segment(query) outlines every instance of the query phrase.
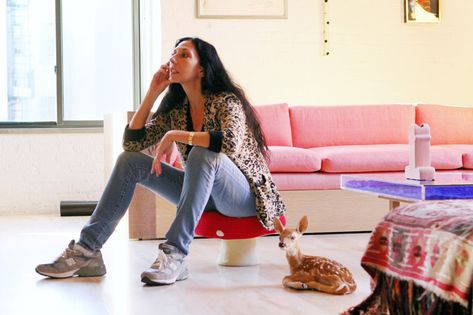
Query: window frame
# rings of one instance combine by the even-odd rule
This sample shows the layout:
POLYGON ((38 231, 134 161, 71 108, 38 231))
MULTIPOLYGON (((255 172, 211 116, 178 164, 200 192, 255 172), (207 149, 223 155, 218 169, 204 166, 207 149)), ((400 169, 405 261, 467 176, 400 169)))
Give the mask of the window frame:
MULTIPOLYGON (((103 128, 104 125, 103 120, 64 120, 64 101, 63 78, 63 57, 62 53, 63 49, 62 24, 62 0, 55 0, 55 28, 56 64, 55 68, 56 78, 56 121, 13 122, 0 122, 0 133, 4 133, 5 129, 43 129, 92 128, 103 128)), ((133 82, 133 109, 136 110, 140 103, 141 97, 141 93, 140 89, 141 83, 140 58, 140 0, 129 0, 132 13, 132 40, 133 50, 132 55, 133 61, 132 70, 134 79, 133 82)))

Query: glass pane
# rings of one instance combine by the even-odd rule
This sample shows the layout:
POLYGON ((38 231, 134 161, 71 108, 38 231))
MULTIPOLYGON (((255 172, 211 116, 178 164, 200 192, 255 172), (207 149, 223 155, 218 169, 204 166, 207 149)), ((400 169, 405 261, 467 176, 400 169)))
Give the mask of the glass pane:
MULTIPOLYGON (((141 79, 141 97, 144 98, 154 73, 158 70, 163 62, 161 54, 161 16, 160 1, 150 0, 141 0, 140 3, 140 59, 141 79)), ((170 52, 169 55, 163 57, 168 58, 170 57, 170 52)))
POLYGON ((56 121, 56 83, 55 66, 56 62, 55 45, 55 0, 8 0, 0 2, 0 122, 31 122, 56 121))
POLYGON ((104 113, 131 110, 133 109, 133 90, 132 27, 132 2, 128 0, 62 0, 63 48, 63 76, 64 98, 64 120, 103 120, 104 113))

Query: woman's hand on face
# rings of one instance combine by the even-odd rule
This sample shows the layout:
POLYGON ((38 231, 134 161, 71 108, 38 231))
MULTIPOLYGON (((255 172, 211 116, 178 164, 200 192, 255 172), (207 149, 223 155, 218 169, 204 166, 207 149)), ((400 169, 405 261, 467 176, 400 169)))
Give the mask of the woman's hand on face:
POLYGON ((151 168, 151 173, 155 173, 158 176, 160 176, 162 172, 161 163, 163 157, 164 157, 164 161, 169 164, 170 162, 171 156, 175 146, 175 144, 170 138, 167 133, 156 146, 155 149, 155 155, 151 168))
POLYGON ((150 92, 156 93, 156 97, 157 96, 163 92, 169 85, 171 83, 169 79, 169 65, 167 64, 163 64, 159 69, 153 76, 149 89, 150 92))

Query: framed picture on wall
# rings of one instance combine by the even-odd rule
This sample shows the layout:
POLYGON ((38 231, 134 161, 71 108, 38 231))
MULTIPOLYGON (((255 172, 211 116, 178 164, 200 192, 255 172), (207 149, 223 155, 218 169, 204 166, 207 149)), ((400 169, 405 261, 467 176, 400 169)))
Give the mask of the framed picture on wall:
POLYGON ((433 23, 440 22, 440 0, 404 0, 405 16, 405 23, 433 23))
POLYGON ((226 1, 218 0, 196 0, 196 14, 197 18, 218 19, 287 19, 287 0, 224 0, 226 1))

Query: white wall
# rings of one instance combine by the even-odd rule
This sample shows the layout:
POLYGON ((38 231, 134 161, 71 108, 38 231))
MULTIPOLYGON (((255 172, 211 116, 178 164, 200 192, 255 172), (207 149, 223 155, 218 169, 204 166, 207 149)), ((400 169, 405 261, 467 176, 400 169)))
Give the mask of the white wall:
POLYGON ((322 0, 288 0, 288 20, 249 20, 195 19, 194 1, 184 0, 163 0, 162 4, 163 56, 168 56, 175 40, 184 36, 199 36, 215 45, 227 67, 235 78, 245 89, 255 105, 286 101, 290 104, 351 104, 405 102, 425 102, 473 106, 473 95, 469 92, 473 77, 473 20, 464 14, 473 10, 473 0, 442 1, 441 24, 404 24, 403 19, 403 1, 377 1, 369 0, 347 1, 330 1, 330 56, 322 55, 322 0))
POLYGON ((60 200, 77 200, 81 201, 98 200, 104 185, 104 168, 103 133, 87 133, 85 134, 0 134, 0 214, 59 214, 60 200))

